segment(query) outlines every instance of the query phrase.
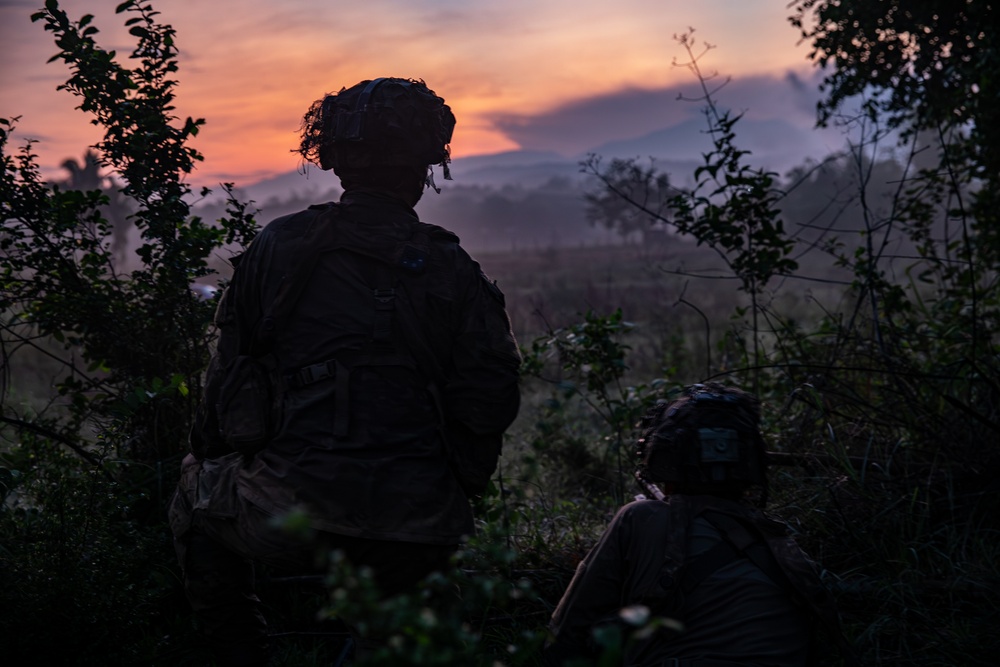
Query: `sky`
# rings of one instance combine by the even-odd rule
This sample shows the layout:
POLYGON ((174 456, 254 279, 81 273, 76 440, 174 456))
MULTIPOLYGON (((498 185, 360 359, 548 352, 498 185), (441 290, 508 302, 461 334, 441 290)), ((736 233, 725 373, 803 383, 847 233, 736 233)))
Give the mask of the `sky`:
MULTIPOLYGON (((779 116, 803 125, 813 124, 816 74, 806 59, 808 48, 788 21, 786 0, 383 0, 153 0, 161 22, 174 26, 180 51, 175 114, 208 120, 192 143, 206 158, 189 180, 196 186, 223 182, 250 183, 297 168, 300 160, 294 152, 301 116, 314 100, 364 79, 391 76, 423 79, 451 106, 458 120, 451 151, 454 158, 522 149, 553 151, 569 157, 610 140, 634 138, 699 114, 699 104, 677 99, 698 94, 698 82, 687 68, 674 64, 687 58, 674 36, 693 28, 697 48, 714 45, 698 63, 705 72, 733 79, 718 95, 721 103, 760 118, 779 116)), ((78 157, 101 136, 70 93, 55 90, 70 74, 64 62, 45 63, 57 51, 51 34, 29 19, 44 0, 0 0, 0 117, 20 116, 13 144, 37 138, 34 150, 47 170, 69 157, 78 157)), ((113 13, 120 0, 63 0, 59 3, 73 19, 93 13, 99 45, 115 49, 125 64, 131 41, 123 25, 126 16, 113 13)))

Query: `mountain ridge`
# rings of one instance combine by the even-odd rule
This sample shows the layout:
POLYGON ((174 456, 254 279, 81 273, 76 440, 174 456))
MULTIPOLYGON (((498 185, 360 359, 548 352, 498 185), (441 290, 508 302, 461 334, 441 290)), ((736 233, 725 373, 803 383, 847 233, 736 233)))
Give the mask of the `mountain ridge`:
MULTIPOLYGON (((500 188, 512 186, 535 187, 555 177, 581 180, 580 161, 597 154, 607 160, 615 158, 655 159, 658 165, 680 181, 685 180, 682 170, 691 170, 703 162, 703 154, 713 149, 711 138, 703 119, 691 119, 635 137, 606 142, 576 155, 568 156, 552 151, 525 149, 455 158, 450 166, 454 181, 444 181, 436 169, 438 187, 457 185, 500 188)), ((763 120, 742 119, 736 127, 736 147, 750 151, 749 162, 753 165, 783 173, 811 158, 820 159, 837 149, 829 144, 827 134, 803 128, 785 120, 772 118, 763 120)), ((238 188, 259 203, 272 199, 284 200, 308 194, 317 194, 340 189, 334 175, 325 175, 316 168, 309 165, 306 169, 282 173, 238 188)))
MULTIPOLYGON (((654 159, 656 167, 670 176, 671 182, 678 186, 690 185, 694 170, 705 161, 703 155, 714 148, 702 121, 694 119, 639 136, 602 143, 592 150, 570 156, 548 151, 526 149, 455 158, 450 166, 454 180, 444 181, 440 168, 434 167, 436 183, 442 190, 441 196, 428 192, 416 207, 421 218, 455 231, 469 250, 476 251, 607 243, 615 238, 614 232, 588 224, 585 196, 592 177, 582 172, 580 163, 590 155, 600 155, 606 164, 615 158, 654 159)), ((736 147, 750 151, 749 164, 782 173, 812 158, 819 160, 831 152, 824 146, 824 137, 781 119, 755 121, 743 119, 737 127, 736 147)), ((338 199, 341 191, 336 175, 312 167, 279 174, 237 189, 238 196, 253 201, 260 210, 258 217, 263 223, 311 204, 338 199)), ((205 218, 221 215, 223 202, 209 199, 202 203, 205 218)))

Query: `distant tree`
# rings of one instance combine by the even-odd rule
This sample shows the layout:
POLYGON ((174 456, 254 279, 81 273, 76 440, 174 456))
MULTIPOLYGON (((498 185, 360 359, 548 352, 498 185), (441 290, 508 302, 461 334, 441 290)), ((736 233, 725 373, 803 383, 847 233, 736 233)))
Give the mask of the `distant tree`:
POLYGON ((602 186, 587 191, 585 195, 587 220, 591 225, 613 230, 625 238, 638 236, 644 243, 659 236, 667 229, 665 223, 669 201, 680 192, 670 185, 669 175, 660 171, 652 159, 646 164, 633 159, 614 159, 606 166, 600 165, 598 157, 594 156, 594 168, 601 172, 602 186))
POLYGON ((106 188, 106 180, 100 173, 101 164, 98 156, 93 150, 89 149, 85 152, 82 162, 69 158, 63 161, 61 167, 70 174, 68 180, 63 183, 65 189, 71 189, 83 191, 100 190, 106 188))
MULTIPOLYGON (((863 152, 856 157, 849 154, 831 156, 819 163, 809 162, 790 170, 783 180, 785 193, 781 200, 781 207, 791 235, 802 247, 798 253, 822 251, 828 254, 853 253, 865 239, 866 226, 862 201, 883 219, 888 219, 904 173, 901 164, 891 156, 877 159, 863 152)), ((882 238, 881 232, 888 232, 886 252, 907 264, 916 252, 913 241, 897 229, 882 228, 874 230, 882 238)))
POLYGON ((819 121, 823 125, 835 119, 849 99, 861 99, 866 119, 900 130, 903 140, 918 145, 934 139, 937 158, 925 173, 928 187, 974 186, 975 194, 970 200, 952 202, 964 212, 981 251, 989 251, 989 257, 981 256, 995 266, 1000 262, 1000 82, 1000 15, 992 2, 967 0, 945 3, 929 0, 796 0, 790 21, 811 45, 810 59, 827 72, 821 88, 827 95, 818 103, 819 121), (940 184, 940 176, 944 173, 950 182, 940 184))
POLYGON ((130 206, 128 198, 122 195, 119 185, 110 177, 103 174, 101 158, 94 150, 88 149, 85 153, 81 162, 71 158, 64 160, 60 166, 69 174, 68 180, 51 183, 51 185, 67 190, 86 192, 91 191, 101 191, 108 199, 108 204, 101 209, 101 214, 110 222, 111 234, 111 249, 118 263, 123 263, 127 248, 129 231, 132 226, 130 217, 134 212, 130 206))

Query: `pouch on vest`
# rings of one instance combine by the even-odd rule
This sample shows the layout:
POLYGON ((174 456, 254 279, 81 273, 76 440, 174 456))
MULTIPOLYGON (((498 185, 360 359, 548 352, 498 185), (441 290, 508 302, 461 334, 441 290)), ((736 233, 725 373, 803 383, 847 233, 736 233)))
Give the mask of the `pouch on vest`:
MULTIPOLYGON (((335 206, 315 206, 296 215, 305 227, 305 232, 297 239, 293 254, 302 257, 302 261, 283 281, 276 295, 255 327, 251 336, 239 340, 240 353, 223 372, 225 377, 220 388, 216 409, 221 434, 231 448, 250 458, 265 447, 277 428, 279 404, 278 398, 279 388, 275 371, 277 364, 273 351, 275 331, 289 315, 318 261, 323 245, 316 240, 324 226, 314 224, 322 212, 329 210, 337 211, 335 206)), ((238 268, 233 281, 240 279, 238 268)))
POLYGON ((225 379, 220 389, 217 409, 220 431, 227 443, 235 450, 247 456, 251 456, 262 449, 272 434, 272 407, 273 389, 270 370, 262 357, 242 355, 236 357, 227 370, 225 379))

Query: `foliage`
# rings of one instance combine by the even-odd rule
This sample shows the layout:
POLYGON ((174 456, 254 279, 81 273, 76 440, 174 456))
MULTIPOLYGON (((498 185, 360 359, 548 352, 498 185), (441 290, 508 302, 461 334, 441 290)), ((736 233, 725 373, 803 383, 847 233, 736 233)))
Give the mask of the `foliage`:
MULTIPOLYGON (((0 119, 0 148, 4 149, 2 192, 4 227, 0 249, 4 256, 2 313, 5 350, 40 349, 39 339, 57 340, 63 351, 54 355, 63 369, 57 382, 65 414, 57 430, 62 438, 84 447, 87 425, 128 417, 132 453, 141 460, 156 461, 181 452, 207 353, 206 341, 214 305, 191 292, 191 283, 210 274, 206 258, 226 242, 247 242, 255 227, 243 209, 214 226, 188 214, 190 189, 181 179, 202 156, 186 145, 204 121, 187 118, 179 129, 171 125, 175 82, 168 77, 177 67, 173 28, 155 23, 157 14, 147 4, 126 2, 117 11, 134 15, 126 21, 138 43, 130 57, 140 63, 131 70, 96 44, 89 14, 73 24, 54 1, 32 17, 54 33, 60 52, 55 56, 69 64, 74 75, 62 87, 81 99, 80 107, 105 129, 105 138, 97 145, 104 163, 124 179, 122 194, 135 204, 131 220, 141 234, 138 269, 123 273, 110 244, 111 225, 100 210, 110 199, 101 190, 81 191, 46 187, 39 176, 29 142, 15 158, 5 151, 14 123, 0 119)), ((5 419, 14 406, 5 403, 5 419)))
POLYGON ((957 184, 981 183, 969 201, 953 200, 949 208, 959 209, 958 219, 968 218, 982 245, 978 249, 994 267, 1000 258, 1000 234, 997 230, 997 193, 1000 175, 1000 121, 997 100, 1000 53, 997 46, 997 17, 991 3, 968 0, 945 5, 927 0, 902 4, 888 0, 873 2, 831 2, 827 0, 797 0, 791 22, 812 46, 810 58, 821 67, 831 66, 823 82, 827 96, 818 105, 820 123, 830 122, 852 97, 862 97, 862 110, 869 120, 900 129, 903 139, 919 140, 921 132, 930 137, 940 170, 924 173, 921 179, 942 186, 955 197, 957 184))
POLYGON ((148 497, 145 491, 117 480, 109 471, 129 463, 114 461, 107 442, 91 451, 106 467, 80 466, 79 459, 59 444, 28 434, 17 449, 0 457, 0 477, 9 480, 2 494, 5 505, 0 514, 0 534, 4 537, 0 556, 0 623, 4 629, 3 656, 11 664, 82 665, 140 664, 148 660, 156 640, 149 636, 152 624, 165 623, 175 605, 175 576, 164 563, 162 554, 170 551, 169 539, 160 525, 149 525, 146 514, 157 499, 148 497))
MULTIPOLYGON (((583 165, 604 187, 590 192, 591 221, 624 229, 663 227, 713 249, 746 297, 700 379, 752 380, 763 401, 772 458, 773 507, 790 521, 806 550, 823 563, 864 660, 872 664, 985 664, 996 654, 997 524, 1000 413, 999 292, 997 288, 996 153, 991 8, 973 3, 924 11, 928 4, 801 1, 794 16, 817 61, 833 65, 819 119, 828 123, 854 94, 870 95, 854 128, 860 138, 843 157, 804 167, 786 179, 752 166, 738 144, 739 117, 721 110, 697 63, 690 32, 679 39, 701 88, 713 144, 689 191, 677 191, 655 166, 593 157, 583 165), (781 308, 780 291, 800 292, 800 265, 813 270, 824 259, 846 278, 844 299, 804 315, 781 308), (808 198, 826 197, 823 224, 792 230, 808 203, 796 184, 816 184, 808 198), (887 126, 910 138, 896 164, 874 159, 887 126)), ((10 154, 15 119, 0 119, 1 303, 4 369, 43 358, 56 385, 42 404, 24 405, 23 373, 8 374, 2 403, 5 445, 0 454, 0 623, 10 637, 3 658, 21 664, 201 664, 178 585, 163 515, 208 355, 212 303, 193 296, 190 283, 210 278, 209 256, 223 247, 247 243, 257 226, 247 205, 231 196, 225 216, 214 225, 192 216, 185 177, 201 157, 188 144, 204 121, 174 118, 175 34, 144 1, 118 6, 137 43, 128 68, 97 45, 89 16, 73 23, 52 0, 35 17, 51 32, 72 75, 65 86, 107 132, 97 149, 120 185, 44 184, 29 143, 10 154), (123 200, 142 241, 132 267, 115 252, 110 204, 123 200)), ((630 429, 648 405, 698 377, 680 377, 691 361, 660 354, 641 366, 629 313, 660 309, 663 293, 648 290, 622 308, 592 311, 537 338, 525 353, 524 388, 541 407, 508 446, 496 482, 476 506, 480 536, 463 549, 456 571, 432 577, 418 595, 384 601, 365 574, 335 560, 323 614, 349 620, 378 642, 360 664, 536 664, 549 613, 608 516, 626 497, 630 429)), ((627 638, 611 625, 596 638, 609 665, 627 638)), ((290 640, 282 664, 311 664, 322 659, 290 640)), ((685 290, 678 302, 698 309, 716 290, 685 290)), ((624 616, 649 629, 639 609, 624 616)))
POLYGON ((492 534, 486 538, 473 539, 456 557, 458 566, 447 573, 433 573, 424 580, 417 592, 386 598, 380 594, 367 568, 355 569, 337 552, 333 552, 328 585, 331 596, 321 615, 348 621, 362 641, 356 664, 360 666, 395 665, 533 665, 546 634, 535 615, 540 601, 529 580, 511 576, 510 567, 516 555, 492 534))
MULTIPOLYGON (((735 148, 735 119, 709 109, 709 126, 717 143, 698 172, 723 183, 705 199, 678 194, 665 208, 664 222, 726 253, 729 268, 754 299, 747 310, 737 309, 732 334, 720 340, 737 362, 714 369, 738 382, 751 373, 756 391, 773 406, 765 421, 773 440, 772 460, 796 466, 779 472, 778 503, 802 528, 806 548, 842 578, 837 584, 849 628, 872 664, 969 664, 988 659, 997 645, 981 632, 997 614, 994 607, 969 618, 956 610, 976 608, 979 593, 996 588, 995 550, 981 541, 999 530, 994 510, 1000 466, 1000 362, 995 331, 1000 323, 996 231, 993 106, 988 103, 995 57, 989 38, 994 28, 972 20, 991 10, 965 2, 945 10, 925 3, 800 2, 793 21, 813 43, 815 61, 835 64, 825 83, 828 96, 820 105, 820 122, 830 122, 854 95, 863 94, 861 115, 844 123, 854 138, 844 158, 793 174, 787 195, 769 174, 742 170, 743 152, 735 148), (793 255, 809 256, 811 268, 823 257, 850 277, 841 306, 822 304, 811 318, 797 318, 777 307, 776 289, 798 277, 793 255), (855 175, 830 188, 830 229, 847 210, 854 216, 855 229, 840 225, 837 239, 822 231, 787 237, 778 206, 795 200, 794 185, 848 167, 855 175), (874 159, 889 128, 902 138, 892 167, 874 159), (748 174, 758 180, 745 194, 749 207, 724 188, 748 174), (734 220, 774 243, 770 248, 747 242, 733 232, 734 220), (942 589, 952 592, 951 612, 942 613, 935 598, 942 589), (715 196, 731 217, 715 214, 715 196), (872 197, 873 187, 888 194, 882 202, 872 197), (809 480, 826 480, 824 490, 813 488, 809 480), (807 9, 815 12, 816 24, 807 24, 807 9), (766 293, 775 276, 786 279, 766 293)), ((620 184, 622 169, 603 170, 593 158, 585 164, 606 192, 624 195, 623 203, 649 214, 620 184)), ((693 67, 708 101, 714 95, 700 71, 693 67)), ((643 172, 640 186, 656 174, 643 172)))
POLYGON ((887 0, 872 2, 831 2, 827 0, 797 0, 791 22, 811 45, 810 59, 828 71, 823 84, 827 97, 819 103, 820 122, 828 122, 852 96, 866 95, 864 109, 870 117, 882 116, 891 126, 905 127, 910 131, 939 127, 943 129, 967 127, 970 141, 995 160, 998 143, 995 97, 999 53, 995 42, 997 18, 991 3, 965 1, 944 5, 926 0, 901 4, 887 0))
POLYGON ((626 442, 639 418, 662 393, 667 381, 659 378, 648 383, 624 384, 623 379, 628 368, 625 360, 630 347, 622 341, 622 336, 635 326, 625 321, 620 308, 608 317, 586 312, 583 322, 553 331, 533 341, 530 352, 526 353, 522 372, 527 376, 540 379, 554 387, 547 404, 546 419, 537 424, 538 436, 534 443, 535 450, 548 456, 552 463, 569 471, 589 474, 593 480, 604 480, 603 493, 613 489, 618 503, 626 496, 625 477, 631 473, 632 463, 627 459, 626 442), (604 451, 595 457, 583 441, 568 434, 561 418, 565 413, 565 405, 576 398, 581 399, 599 419, 598 432, 604 433, 604 451), (608 480, 604 471, 616 471, 615 480, 608 480))
POLYGON ((810 0, 797 3, 792 22, 812 44, 811 58, 819 65, 835 64, 823 81, 829 95, 819 104, 820 122, 827 122, 854 96, 861 96, 864 113, 875 125, 851 125, 859 135, 857 166, 862 183, 873 176, 871 163, 864 160, 863 151, 880 141, 879 124, 902 130, 901 147, 908 148, 890 208, 882 212, 863 199, 865 245, 837 259, 855 274, 854 291, 863 297, 839 331, 888 373, 887 381, 899 403, 890 414, 911 416, 913 428, 930 413, 949 436, 930 450, 946 452, 952 462, 993 461, 999 453, 981 444, 1000 431, 995 331, 1000 312, 995 290, 1000 246, 996 232, 996 158, 1000 142, 994 121, 997 106, 986 101, 995 88, 996 52, 991 34, 996 31, 988 3, 960 3, 943 8, 927 3, 833 3, 810 0), (916 253, 905 268, 908 281, 892 280, 892 267, 900 263, 885 250, 892 234, 907 237, 916 253), (862 304, 871 310, 870 318, 861 315, 862 304), (932 150, 934 159, 919 153, 932 150), (869 336, 867 345, 858 336, 869 336))
POLYGON ((54 0, 32 17, 53 34, 59 51, 54 58, 69 64, 72 74, 63 86, 105 131, 97 147, 100 165, 113 171, 117 180, 99 178, 90 190, 42 182, 30 140, 14 155, 9 150, 17 119, 0 119, 0 257, 0 339, 6 383, 0 399, 5 489, 0 521, 4 627, 19 637, 4 657, 15 662, 137 664, 137 652, 150 649, 149 624, 159 617, 153 610, 176 584, 172 553, 164 523, 164 511, 200 391, 200 374, 207 360, 213 303, 194 294, 191 283, 211 276, 207 258, 227 244, 246 244, 257 228, 245 204, 230 198, 229 215, 212 225, 190 214, 191 189, 183 180, 202 156, 188 144, 204 121, 187 118, 178 125, 173 110, 177 50, 173 28, 160 22, 148 2, 123 2, 118 9, 136 42, 127 66, 97 44, 90 14, 73 23, 54 0), (117 245, 108 207, 110 201, 124 202, 141 240, 129 269, 117 245), (25 382, 33 365, 54 375, 54 393, 40 404, 27 401, 34 388, 25 382))
POLYGON ((861 98, 862 117, 845 123, 859 137, 854 160, 862 184, 875 175, 863 155, 884 140, 883 127, 898 131, 901 172, 890 205, 881 210, 858 194, 864 215, 864 244, 836 259, 854 272, 855 307, 821 323, 815 335, 802 331, 790 337, 798 359, 811 359, 828 370, 812 374, 817 399, 805 413, 811 428, 825 424, 831 441, 844 451, 877 462, 877 467, 858 466, 831 491, 833 503, 819 525, 831 564, 856 573, 845 605, 854 615, 869 656, 881 664, 986 661, 997 645, 982 632, 995 620, 996 608, 982 607, 977 596, 996 585, 995 553, 980 540, 998 530, 993 510, 1000 459, 997 436, 1000 431, 1000 358, 995 334, 1000 315, 997 287, 998 250, 996 195, 997 149, 995 89, 995 28, 989 3, 929 4, 801 2, 792 20, 812 44, 814 62, 835 65, 825 78, 826 98, 819 104, 819 122, 830 122, 855 96, 861 98), (914 250, 904 262, 887 250, 892 236, 903 236, 914 250), (942 588, 958 591, 942 615, 936 597, 942 588), (963 590, 956 581, 973 582, 963 590))

